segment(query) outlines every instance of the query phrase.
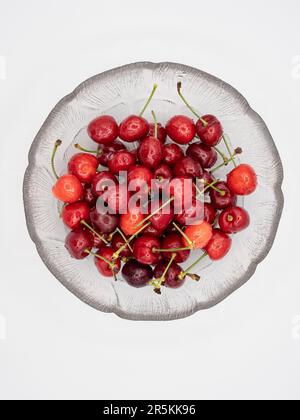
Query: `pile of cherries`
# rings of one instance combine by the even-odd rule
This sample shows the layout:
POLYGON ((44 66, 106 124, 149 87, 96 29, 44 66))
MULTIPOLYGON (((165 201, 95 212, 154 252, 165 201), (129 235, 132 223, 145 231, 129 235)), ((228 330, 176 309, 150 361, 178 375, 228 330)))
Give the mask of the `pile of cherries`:
POLYGON ((156 293, 160 294, 162 286, 177 288, 183 285, 188 276, 195 281, 201 278, 191 272, 206 256, 214 261, 222 259, 229 252, 232 242, 231 236, 249 227, 250 220, 248 212, 237 205, 237 196, 245 196, 254 192, 257 186, 257 177, 253 168, 246 164, 237 164, 236 157, 243 152, 240 148, 232 151, 224 134, 221 122, 213 115, 199 116, 183 96, 181 82, 176 88, 180 97, 197 119, 196 123, 189 117, 182 115, 173 116, 165 126, 157 122, 156 115, 152 112, 154 123, 149 123, 143 116, 157 89, 156 85, 140 114, 128 116, 119 126, 113 116, 103 115, 90 122, 87 130, 90 138, 98 145, 97 150, 87 150, 78 145, 74 146, 81 151, 72 157, 68 164, 68 173, 58 177, 55 167, 55 156, 61 141, 56 141, 52 157, 52 169, 57 180, 52 191, 54 196, 64 204, 61 214, 62 221, 70 231, 66 238, 65 245, 72 258, 83 259, 92 254, 96 266, 102 276, 117 278, 123 263, 122 276, 129 285, 136 287, 153 286, 156 293), (127 171, 128 182, 134 181, 138 191, 146 186, 151 212, 145 214, 138 207, 130 208, 128 204, 128 187, 121 182, 118 174, 127 171), (174 213, 173 200, 186 201, 184 186, 186 178, 193 181, 191 205, 187 210, 184 205, 181 214, 174 213), (167 185, 172 197, 166 202, 151 194, 151 186, 154 179, 163 186, 167 185), (96 201, 105 195, 109 197, 108 208, 113 201, 115 211, 99 211, 96 201), (194 250, 202 250, 201 256, 185 270, 179 265, 186 262, 194 250), (217 179, 215 174, 220 168, 232 166, 226 180, 217 179), (196 215, 200 207, 204 210, 200 219, 189 226, 188 221, 196 215), (126 143, 135 143, 139 146, 133 151, 127 150, 126 143), (226 146, 226 155, 217 147, 222 140, 226 146), (200 179, 202 183, 200 189, 195 182, 200 179), (168 203, 170 211, 163 211, 168 203))

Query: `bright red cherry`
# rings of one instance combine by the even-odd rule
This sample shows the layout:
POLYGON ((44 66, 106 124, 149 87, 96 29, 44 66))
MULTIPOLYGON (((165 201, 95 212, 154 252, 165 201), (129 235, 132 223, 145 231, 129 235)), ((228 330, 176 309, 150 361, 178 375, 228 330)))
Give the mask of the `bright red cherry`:
POLYGON ((198 200, 194 199, 193 200, 192 205, 187 209, 183 209, 183 211, 179 214, 175 214, 174 218, 176 222, 177 222, 183 226, 187 226, 201 221, 204 217, 204 204, 198 200))
POLYGON ((120 125, 119 130, 119 136, 123 141, 130 142, 134 142, 139 140, 145 137, 149 132, 150 127, 148 122, 142 117, 134 115, 131 115, 124 120, 120 125))
POLYGON ((73 204, 68 204, 63 207, 61 216, 63 221, 66 226, 73 230, 80 228, 82 220, 88 222, 90 217, 90 209, 87 203, 82 201, 81 202, 71 203, 73 204))
MULTIPOLYGON (((181 267, 177 264, 173 262, 169 268, 165 276, 165 281, 164 279, 163 285, 168 288, 177 289, 183 286, 186 280, 179 277, 182 272, 182 271, 181 267)), ((161 278, 164 274, 168 266, 167 262, 161 261, 163 262, 158 263, 154 271, 154 277, 157 279, 161 278)))
POLYGON ((191 142, 195 138, 196 132, 196 127, 193 120, 185 116, 181 115, 177 115, 169 120, 166 126, 167 133, 170 138, 175 142, 182 145, 185 145, 191 142))
POLYGON ((131 168, 128 173, 128 182, 129 190, 132 192, 136 193, 141 192, 142 194, 146 194, 150 191, 152 178, 153 178, 152 172, 147 168, 140 165, 136 165, 131 168))
POLYGON ((133 251, 134 257, 139 263, 147 265, 153 265, 158 263, 160 258, 160 254, 158 252, 154 252, 155 249, 160 249, 160 241, 156 238, 150 235, 143 235, 134 241, 133 251))
POLYGON ((90 123, 88 127, 88 134, 95 142, 99 144, 106 145, 110 144, 116 140, 119 134, 119 128, 117 122, 112 116, 104 115, 97 118, 90 123))
POLYGON ((100 155, 98 157, 99 164, 103 166, 108 167, 109 163, 117 152, 123 150, 127 150, 124 144, 117 140, 115 141, 109 145, 105 146, 101 149, 99 151, 100 155))
POLYGON ((150 169, 154 169, 155 168, 159 165, 162 160, 163 156, 163 147, 161 143, 157 138, 153 137, 148 137, 143 140, 142 141, 139 148, 138 154, 140 162, 146 167, 150 169))
POLYGON ((219 120, 215 116, 211 115, 206 115, 202 117, 202 120, 197 121, 197 133, 203 143, 208 146, 213 147, 218 145, 222 139, 224 132, 221 124, 219 120), (206 124, 203 124, 205 120, 206 124))
POLYGON ((116 276, 119 272, 121 268, 121 264, 120 259, 114 259, 114 250, 110 247, 103 247, 99 249, 97 253, 98 257, 96 255, 95 257, 95 264, 97 268, 100 273, 101 274, 106 277, 112 277, 116 276))
POLYGON ((210 192, 211 203, 216 209, 221 210, 225 209, 229 207, 235 206, 237 201, 237 196, 230 190, 228 185, 224 182, 220 182, 214 185, 215 189, 211 189, 210 192))
POLYGON ((219 260, 223 258, 227 255, 230 250, 232 243, 232 241, 230 237, 225 233, 218 229, 214 229, 213 232, 211 240, 209 242, 205 248, 206 251, 209 256, 212 260, 219 260))
POLYGON ((89 253, 85 251, 90 251, 93 247, 93 238, 90 232, 85 230, 80 229, 75 231, 70 232, 66 238, 65 242, 65 246, 68 251, 73 258, 80 260, 86 258, 89 253))
POLYGON ((222 231, 228 234, 234 234, 246 229, 250 223, 250 217, 247 211, 240 207, 232 207, 227 209, 222 212, 219 218, 219 224, 222 231))
POLYGON ((132 167, 134 166, 135 162, 135 158, 133 154, 127 151, 118 151, 109 162, 108 165, 109 168, 112 173, 116 174, 122 171, 127 171, 132 167))
MULTIPOLYGON (((163 145, 166 141, 167 135, 166 130, 159 122, 157 125, 157 138, 163 145)), ((150 137, 155 137, 155 124, 153 123, 151 123, 148 135, 150 137)))
POLYGON ((179 178, 201 178, 203 174, 203 170, 200 164, 200 163, 189 157, 185 157, 178 162, 177 163, 174 168, 174 175, 179 178))
POLYGON ((88 185, 86 185, 84 189, 83 200, 84 201, 88 204, 90 208, 96 207, 95 206, 97 201, 97 197, 98 196, 94 195, 92 186, 88 185))
POLYGON ((122 248, 122 250, 119 255, 120 257, 125 258, 132 256, 132 252, 127 244, 125 248, 123 248, 126 243, 126 242, 120 233, 116 233, 113 237, 111 245, 113 249, 115 252, 122 248))
POLYGON ((144 229, 143 234, 147 235, 151 235, 156 237, 160 237, 163 233, 163 231, 155 228, 152 224, 150 224, 144 229))
POLYGON ((71 158, 68 164, 68 169, 69 173, 77 177, 80 182, 90 184, 97 171, 99 164, 98 159, 94 155, 86 153, 78 153, 71 158))
POLYGON ((212 226, 208 223, 204 221, 202 221, 195 225, 188 226, 184 233, 185 233, 185 235, 189 240, 188 242, 186 238, 183 238, 184 245, 188 247, 192 244, 193 248, 196 249, 201 249, 205 248, 211 239, 212 237, 213 231, 212 226))
POLYGON ((208 146, 199 142, 200 143, 194 143, 189 146, 187 150, 186 155, 193 159, 201 164, 202 168, 209 169, 213 167, 216 163, 218 158, 217 153, 214 148, 208 146))
POLYGON ((232 192, 238 195, 242 195, 243 196, 252 194, 256 190, 258 182, 256 173, 254 169, 249 165, 245 164, 241 164, 231 172, 229 174, 227 177, 227 182, 229 187, 232 192))
POLYGON ((98 197, 102 196, 104 192, 108 190, 110 188, 118 185, 118 181, 117 179, 113 173, 108 171, 103 171, 96 174, 92 181, 92 191, 95 196, 98 197))
POLYGON ((203 220, 209 223, 209 224, 213 224, 214 223, 216 219, 217 213, 216 209, 209 203, 204 203, 204 213, 203 220))
POLYGON ((163 160, 166 164, 171 166, 174 165, 184 157, 184 155, 183 151, 179 145, 172 143, 164 146, 163 151, 163 160))
POLYGON ((184 250, 185 246, 182 237, 179 233, 171 233, 166 236, 162 241, 161 249, 165 251, 169 249, 171 251, 169 252, 162 252, 162 255, 164 259, 171 260, 174 253, 176 256, 174 260, 174 262, 178 263, 182 263, 186 261, 189 257, 191 252, 188 248, 184 250), (178 249, 180 250, 176 251, 174 251, 178 249))
POLYGON ((115 230, 118 226, 120 220, 118 215, 108 214, 102 214, 98 212, 96 208, 91 211, 90 216, 91 221, 96 230, 97 230, 102 234, 109 234, 115 231, 115 230))
POLYGON ((52 190, 54 197, 63 202, 68 203, 73 203, 78 201, 82 198, 84 190, 82 185, 78 178, 73 175, 69 174, 68 175, 64 175, 59 178, 58 179, 52 190))
POLYGON ((128 236, 131 236, 135 234, 140 230, 141 226, 137 227, 145 218, 145 214, 144 216, 137 208, 131 209, 129 208, 127 214, 122 214, 120 220, 120 227, 124 234, 128 236))
POLYGON ((156 210, 161 207, 163 203, 160 201, 158 201, 153 205, 151 210, 156 213, 151 217, 150 221, 153 227, 158 230, 163 231, 167 228, 174 218, 174 212, 172 206, 168 210, 165 208, 161 209, 157 212, 156 210))

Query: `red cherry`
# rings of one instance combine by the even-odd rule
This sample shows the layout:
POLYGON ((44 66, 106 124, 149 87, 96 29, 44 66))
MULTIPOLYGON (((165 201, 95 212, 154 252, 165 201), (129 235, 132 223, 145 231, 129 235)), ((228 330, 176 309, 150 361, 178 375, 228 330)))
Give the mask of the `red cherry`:
POLYGON ((109 163, 117 152, 123 150, 127 150, 125 146, 122 142, 115 140, 117 141, 115 141, 109 145, 105 146, 101 149, 99 151, 100 155, 98 157, 99 164, 103 166, 108 167, 109 163))
POLYGON ((133 252, 135 258, 139 263, 147 265, 153 265, 158 263, 160 258, 160 254, 158 252, 154 252, 154 249, 160 249, 160 241, 156 238, 150 235, 144 235, 134 241, 133 252))
POLYGON ((101 198, 107 205, 111 214, 123 214, 127 213, 128 209, 128 204, 130 197, 130 193, 128 192, 127 185, 116 185, 118 186, 111 187, 105 192, 104 193, 101 198))
POLYGON ((147 235, 151 235, 155 237, 160 237, 163 233, 163 231, 155 228, 152 224, 150 224, 144 229, 143 234, 147 235))
POLYGON ((232 192, 238 195, 242 195, 243 196, 252 194, 256 190, 258 182, 256 173, 253 168, 249 165, 245 164, 241 164, 231 172, 229 174, 227 177, 227 182, 229 187, 232 192))
POLYGON ((107 171, 103 171, 96 174, 92 181, 92 188, 93 194, 97 197, 98 197, 102 196, 104 192, 108 190, 110 188, 118 185, 118 181, 114 174, 111 172, 107 171))
POLYGON ((174 175, 179 178, 201 178, 203 174, 203 170, 200 164, 200 163, 189 157, 185 157, 176 164, 174 168, 174 175))
POLYGON ((228 185, 224 182, 220 182, 216 184, 215 183, 214 187, 221 191, 219 192, 215 189, 211 189, 210 192, 211 203, 216 209, 221 210, 225 209, 229 207, 235 206, 237 201, 237 196, 229 189, 228 185), (222 190, 222 195, 221 193, 222 190))
POLYGON ((196 127, 193 120, 185 116, 181 115, 177 115, 169 120, 166 126, 167 133, 170 138, 175 142, 179 144, 185 145, 192 141, 195 137, 196 133, 196 127))
POLYGON ((187 209, 183 209, 183 211, 179 214, 175 214, 174 218, 176 222, 177 222, 183 226, 187 226, 191 224, 191 222, 195 223, 200 221, 203 220, 203 214, 204 204, 202 203, 198 200, 194 199, 192 205, 187 209))
POLYGON ((147 137, 141 142, 138 153, 140 162, 146 167, 151 169, 155 168, 159 165, 162 160, 163 156, 163 147, 160 141, 157 139, 153 137, 147 137))
POLYGON ((97 268, 100 273, 101 274, 106 277, 113 277, 117 274, 118 274, 121 268, 121 264, 120 259, 114 259, 114 250, 110 247, 101 247, 97 253, 98 256, 103 258, 103 259, 95 257, 95 264, 97 268))
POLYGON ((205 249, 207 253, 212 260, 219 260, 226 256, 230 250, 232 243, 232 241, 230 237, 225 233, 218 229, 214 229, 211 240, 210 240, 205 249))
POLYGON ((223 129, 221 124, 219 120, 215 116, 211 115, 206 115, 202 117, 202 120, 197 121, 197 133, 203 143, 208 146, 213 147, 219 144, 223 136, 223 129), (203 119, 207 123, 205 126, 203 119))
POLYGON ((209 224, 213 224, 216 219, 217 213, 216 209, 209 203, 204 203, 204 215, 203 220, 209 223, 209 224))
POLYGON ((95 207, 97 200, 97 196, 94 195, 92 186, 86 185, 84 189, 83 200, 84 201, 88 204, 90 208, 91 208, 95 207))
POLYGON ((201 164, 202 168, 209 169, 213 167, 216 164, 218 157, 217 153, 214 148, 213 148, 201 143, 194 143, 189 146, 187 150, 186 155, 192 158, 201 164))
POLYGON ((240 207, 231 207, 222 212, 219 218, 219 224, 222 231, 229 234, 237 233, 245 229, 249 226, 250 222, 250 217, 247 211, 240 207))
POLYGON ((132 209, 128 209, 128 213, 126 214, 121 215, 120 222, 120 227, 124 234, 128 236, 132 236, 140 230, 140 227, 136 227, 144 220, 145 216, 136 208, 132 209))
MULTIPOLYGON (((150 220, 153 227, 159 231, 163 231, 167 228, 174 218, 174 212, 172 207, 171 205, 169 211, 165 208, 164 208, 160 210, 153 215, 150 220)), ((160 201, 158 201, 152 206, 151 210, 154 212, 164 204, 160 201)))
POLYGON ((148 121, 143 118, 135 115, 131 115, 124 120, 120 125, 119 130, 119 135, 122 140, 128 142, 134 142, 139 140, 145 137, 148 133, 150 128, 148 121))
MULTIPOLYGON (((205 188, 210 185, 216 180, 213 175, 209 172, 208 171, 204 171, 201 177, 202 182, 203 180, 204 188, 205 188)), ((209 192, 210 188, 207 190, 205 191, 209 192)))
MULTIPOLYGON (((182 272, 182 271, 181 267, 177 264, 173 262, 169 268, 165 276, 165 279, 163 283, 164 286, 170 288, 175 289, 179 288, 183 286, 186 280, 179 277, 182 272)), ((158 279, 162 277, 164 274, 168 266, 168 263, 164 262, 159 262, 154 271, 154 277, 158 279)))
POLYGON ((141 192, 142 194, 146 194, 150 191, 152 178, 153 178, 152 172, 147 168, 140 165, 136 165, 129 170, 128 175, 128 184, 130 187, 130 191, 136 193, 141 192))
POLYGON ((171 143, 173 144, 167 144, 163 149, 163 160, 166 164, 171 166, 174 165, 185 156, 181 148, 177 144, 171 143))
POLYGON ((68 169, 69 173, 77 177, 80 182, 89 184, 92 180, 96 173, 97 169, 99 165, 98 160, 95 156, 85 153, 81 153, 74 155, 71 159, 68 164, 68 169))
POLYGON ((186 238, 183 238, 184 245, 189 247, 191 242, 193 246, 196 249, 202 249, 206 247, 210 240, 211 240, 213 231, 212 226, 208 223, 204 221, 202 221, 195 225, 188 226, 184 233, 187 238, 188 238, 190 242, 189 243, 186 238))
POLYGON ((135 162, 135 160, 134 155, 127 151, 120 151, 115 154, 111 160, 108 165, 109 168, 112 173, 116 174, 122 171, 127 171, 132 167, 134 166, 135 162))
MULTIPOLYGON (((162 242, 161 249, 165 250, 168 249, 173 250, 183 248, 185 247, 183 240, 181 235, 177 233, 172 233, 170 234, 169 234, 164 238, 162 242)), ((174 253, 176 256, 173 262, 180 263, 186 262, 190 255, 190 250, 180 250, 178 251, 162 252, 162 255, 164 259, 171 260, 174 253)))
MULTIPOLYGON (((91 231, 90 233, 92 234, 93 240, 93 248, 97 248, 98 249, 104 246, 105 246, 105 244, 104 240, 100 239, 100 236, 96 234, 91 231)), ((108 236, 109 235, 102 235, 105 240, 107 240, 108 236)))
POLYGON ((122 270, 122 274, 125 281, 131 286, 137 288, 145 287, 152 280, 153 276, 153 272, 152 267, 141 264, 134 260, 129 260, 124 266, 122 270))
POLYGON ((95 142, 99 144, 106 145, 110 144, 116 140, 118 136, 119 132, 118 125, 116 121, 112 116, 105 115, 97 118, 90 123, 88 127, 88 134, 95 142))
MULTIPOLYGON (((166 141, 167 135, 166 130, 159 122, 157 125, 157 138, 163 145, 166 141)), ((155 137, 155 124, 153 123, 151 123, 149 127, 150 127, 148 135, 150 137, 155 137)))
POLYGON ((82 198, 83 194, 83 187, 80 181, 74 175, 68 174, 69 175, 64 175, 59 178, 58 179, 52 190, 54 197, 63 202, 68 203, 73 203, 78 201, 82 198))
POLYGON ((133 255, 128 245, 124 248, 123 247, 126 243, 123 237, 118 233, 116 233, 113 237, 113 239, 111 245, 113 249, 115 252, 117 251, 121 248, 123 248, 119 255, 123 258, 127 258, 133 255))
POLYGON ((155 170, 153 176, 154 174, 154 179, 156 179, 162 182, 163 180, 171 181, 173 177, 173 174, 171 169, 168 165, 164 164, 160 164, 155 170))
POLYGON ((181 209, 183 209, 188 208, 193 201, 196 197, 196 189, 191 180, 183 178, 174 178, 170 183, 170 192, 171 196, 175 198, 175 202, 177 203, 181 203, 181 209))
POLYGON ((91 211, 90 216, 91 221, 96 230, 97 230, 102 234, 109 234, 115 231, 115 230, 118 226, 120 220, 118 215, 108 214, 102 214, 98 212, 96 208, 91 211))
POLYGON ((73 230, 77 229, 81 227, 81 222, 84 221, 88 222, 89 221, 90 213, 90 209, 87 203, 82 201, 70 204, 65 205, 63 208, 61 216, 63 221, 66 226, 73 230))
POLYGON ((73 258, 80 260, 86 258, 89 254, 85 251, 91 251, 93 244, 93 238, 90 232, 81 229, 74 231, 70 232, 66 238, 65 242, 65 246, 68 251, 73 258))

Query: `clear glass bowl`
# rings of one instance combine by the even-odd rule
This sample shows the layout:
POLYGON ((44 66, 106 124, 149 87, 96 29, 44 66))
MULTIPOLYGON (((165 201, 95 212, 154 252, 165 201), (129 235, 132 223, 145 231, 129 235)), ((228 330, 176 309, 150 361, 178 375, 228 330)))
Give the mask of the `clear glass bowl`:
MULTIPOLYGON (((184 65, 169 63, 156 64, 145 62, 123 66, 93 77, 82 84, 72 93, 60 101, 46 120, 34 141, 29 154, 29 164, 24 181, 24 201, 28 230, 44 263, 58 280, 82 301, 103 312, 112 312, 123 318, 134 320, 169 320, 182 318, 217 304, 250 279, 259 263, 266 257, 273 243, 283 208, 283 195, 281 190, 283 171, 279 155, 269 131, 261 117, 251 109, 245 98, 229 85, 214 77, 199 70, 184 65), (59 217, 57 202, 50 192, 55 181, 50 168, 50 158, 55 140, 60 139, 64 141, 57 157, 57 166, 61 172, 65 171, 67 161, 77 150, 72 146, 78 141, 86 147, 96 147, 86 134, 86 127, 91 120, 102 113, 111 114, 119 121, 130 114, 140 110, 154 83, 160 85, 146 117, 151 120, 150 110, 154 108, 162 124, 173 114, 191 115, 176 93, 177 81, 182 81, 185 95, 201 114, 213 113, 222 121, 225 131, 229 135, 233 147, 241 146, 244 152, 241 159, 254 167, 258 174, 259 184, 257 191, 242 202, 251 215, 251 226, 245 231, 233 237, 233 248, 227 257, 216 263, 203 262, 196 271, 201 277, 201 282, 187 281, 181 289, 175 290, 164 288, 161 296, 154 293, 152 288, 135 289, 129 286, 120 277, 118 282, 100 276, 91 257, 81 262, 70 258, 64 246, 66 231, 59 217)), ((227 167, 219 176, 223 176, 229 171, 227 167)))

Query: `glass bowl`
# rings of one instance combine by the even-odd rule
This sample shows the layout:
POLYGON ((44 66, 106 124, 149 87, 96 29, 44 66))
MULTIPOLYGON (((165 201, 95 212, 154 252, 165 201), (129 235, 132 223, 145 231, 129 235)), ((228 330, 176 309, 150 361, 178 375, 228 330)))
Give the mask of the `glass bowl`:
MULTIPOLYGON (((183 65, 171 63, 153 63, 143 62, 128 65, 102 73, 84 82, 72 93, 61 100, 50 114, 35 138, 29 154, 29 164, 24 181, 24 201, 26 217, 29 232, 43 261, 56 278, 78 298, 100 311, 114 313, 123 318, 134 320, 170 320, 184 318, 200 310, 209 308, 220 302, 250 279, 259 263, 266 257, 274 241, 283 208, 283 195, 281 189, 283 177, 283 169, 276 147, 268 129, 261 117, 251 109, 245 98, 232 87, 220 80, 199 70, 183 65), (155 82, 159 87, 145 118, 151 119, 151 109, 155 110, 161 123, 165 123, 170 116, 176 114, 192 115, 178 97, 176 86, 178 81, 182 81, 185 95, 201 114, 214 114, 220 119, 233 147, 243 147, 242 161, 254 167, 258 175, 259 185, 256 192, 241 202, 251 214, 251 225, 246 231, 234 236, 232 250, 221 262, 203 262, 196 271, 201 277, 200 282, 188 281, 178 290, 163 288, 162 295, 156 295, 151 287, 136 289, 129 286, 120 276, 117 282, 100 276, 91 257, 83 261, 72 260, 64 246, 66 231, 59 217, 58 206, 50 191, 55 181, 51 171, 50 159, 55 139, 62 139, 63 143, 57 156, 57 167, 61 173, 66 170, 66 162, 77 150, 72 146, 77 142, 88 147, 96 147, 86 134, 86 127, 91 120, 101 114, 112 114, 119 122, 125 117, 140 110, 155 82)), ((228 172, 227 168, 217 175, 221 178, 228 172)))

